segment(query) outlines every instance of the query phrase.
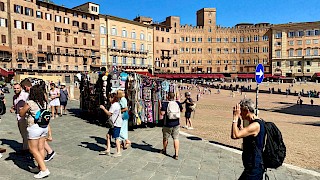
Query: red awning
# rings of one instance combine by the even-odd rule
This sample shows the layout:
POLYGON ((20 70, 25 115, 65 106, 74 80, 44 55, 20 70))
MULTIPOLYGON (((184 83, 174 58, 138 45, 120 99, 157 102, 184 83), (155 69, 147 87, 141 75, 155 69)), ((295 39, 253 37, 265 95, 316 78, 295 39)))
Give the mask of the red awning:
POLYGON ((188 74, 157 74, 156 76, 160 78, 177 79, 196 79, 201 78, 212 79, 216 78, 217 79, 226 77, 222 74, 200 74, 194 73, 190 73, 188 74))
MULTIPOLYGON (((138 71, 135 73, 139 74, 150 77, 156 77, 154 76, 150 73, 148 72, 138 71)), ((158 75, 158 77, 159 77, 159 76, 158 75)))
POLYGON ((284 76, 277 76, 273 75, 272 78, 277 79, 281 79, 286 77, 284 76))
POLYGON ((215 78, 216 79, 222 78, 226 77, 222 74, 209 74, 209 78, 215 78))
POLYGON ((250 79, 254 79, 255 78, 255 74, 238 74, 238 78, 243 78, 250 79))
POLYGON ((7 77, 10 75, 13 75, 14 77, 14 71, 9 71, 5 69, 0 67, 0 75, 7 77))
POLYGON ((264 74, 264 78, 271 78, 272 76, 272 74, 264 74))

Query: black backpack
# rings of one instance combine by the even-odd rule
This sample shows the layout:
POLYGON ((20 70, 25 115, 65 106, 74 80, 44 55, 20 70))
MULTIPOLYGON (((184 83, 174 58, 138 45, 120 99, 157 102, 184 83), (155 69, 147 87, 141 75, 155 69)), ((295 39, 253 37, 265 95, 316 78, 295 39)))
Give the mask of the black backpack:
POLYGON ((34 118, 34 122, 40 126, 38 127, 46 128, 49 124, 51 118, 51 114, 47 108, 42 108, 40 104, 38 103, 36 103, 40 109, 35 113, 35 116, 32 115, 32 113, 30 113, 33 118, 34 118))
POLYGON ((271 168, 275 169, 281 166, 286 156, 286 147, 283 141, 282 135, 281 132, 273 122, 265 122, 265 121, 261 119, 262 123, 264 124, 265 130, 265 143, 262 155, 263 158, 264 168, 271 168))

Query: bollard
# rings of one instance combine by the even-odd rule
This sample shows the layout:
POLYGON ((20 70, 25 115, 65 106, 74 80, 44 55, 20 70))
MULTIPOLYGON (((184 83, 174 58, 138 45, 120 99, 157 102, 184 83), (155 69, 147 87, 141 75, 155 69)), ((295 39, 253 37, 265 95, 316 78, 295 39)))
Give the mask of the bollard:
POLYGON ((69 88, 70 98, 72 100, 74 100, 74 85, 71 85, 69 86, 70 90, 69 88))

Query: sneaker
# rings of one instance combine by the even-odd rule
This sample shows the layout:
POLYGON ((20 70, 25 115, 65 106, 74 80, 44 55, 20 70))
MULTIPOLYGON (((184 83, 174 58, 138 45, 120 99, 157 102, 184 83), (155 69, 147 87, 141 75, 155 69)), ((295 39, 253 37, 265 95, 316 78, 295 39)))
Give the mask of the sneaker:
POLYGON ((55 154, 55 150, 54 152, 53 150, 51 154, 47 154, 47 156, 46 156, 44 161, 46 162, 50 162, 48 161, 52 160, 56 153, 55 154))
POLYGON ((119 157, 123 155, 120 153, 116 153, 112 156, 116 158, 117 157, 119 157))
POLYGON ((50 174, 49 170, 47 169, 44 171, 40 171, 38 174, 34 175, 34 178, 39 179, 46 177, 50 174))
POLYGON ((195 128, 191 127, 186 128, 189 130, 193 130, 195 128))
POLYGON ((32 169, 31 167, 30 172, 35 173, 39 173, 40 171, 39 167, 38 166, 33 168, 32 169))

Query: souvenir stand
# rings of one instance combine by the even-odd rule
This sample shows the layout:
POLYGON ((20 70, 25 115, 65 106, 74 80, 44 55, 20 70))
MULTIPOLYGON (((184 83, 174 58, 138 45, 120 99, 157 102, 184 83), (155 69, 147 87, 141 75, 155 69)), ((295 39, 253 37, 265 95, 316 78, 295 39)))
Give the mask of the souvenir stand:
POLYGON ((107 118, 104 113, 100 110, 99 106, 104 105, 107 109, 111 105, 107 98, 110 92, 115 92, 120 89, 125 90, 128 102, 129 116, 129 126, 131 129, 141 125, 145 127, 153 127, 157 125, 161 125, 163 117, 160 114, 161 102, 167 101, 167 94, 170 92, 175 92, 178 101, 180 97, 178 85, 174 82, 171 82, 165 79, 145 75, 132 72, 122 72, 115 70, 113 70, 108 73, 104 71, 96 73, 97 78, 92 78, 94 75, 83 74, 81 75, 80 92, 80 107, 83 113, 87 114, 90 120, 94 121, 98 120, 99 124, 104 124, 107 118), (94 83, 92 79, 96 79, 98 80, 94 83))
POLYGON ((141 125, 152 127, 157 125, 161 125, 163 117, 160 116, 161 102, 167 100, 167 94, 170 92, 174 92, 180 97, 178 85, 173 82, 169 82, 168 80, 154 77, 151 77, 144 75, 134 73, 130 74, 128 79, 127 84, 126 92, 128 100, 130 116, 129 122, 129 126, 133 127, 141 125))
POLYGON ((108 80, 111 81, 107 78, 105 70, 97 73, 85 74, 81 74, 79 75, 80 85, 79 90, 80 88, 80 102, 81 116, 84 117, 88 117, 88 120, 92 122, 98 121, 100 124, 104 124, 106 120, 105 114, 101 113, 100 107, 98 106, 103 105, 107 107, 111 105, 110 104, 107 98, 108 94, 107 87, 108 89, 107 82, 108 80))

